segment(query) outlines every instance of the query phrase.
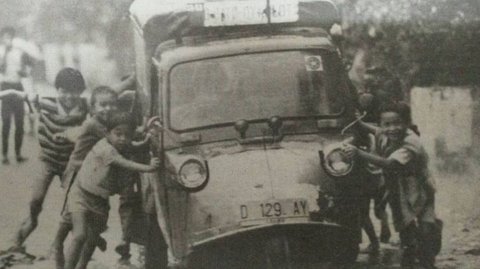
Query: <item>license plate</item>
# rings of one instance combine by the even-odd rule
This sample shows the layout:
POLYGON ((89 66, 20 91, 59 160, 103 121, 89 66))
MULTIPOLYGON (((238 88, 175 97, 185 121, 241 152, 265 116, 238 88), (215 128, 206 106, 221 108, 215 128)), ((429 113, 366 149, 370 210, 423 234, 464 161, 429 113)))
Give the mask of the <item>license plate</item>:
POLYGON ((239 206, 240 222, 241 226, 247 226, 274 223, 287 223, 303 221, 308 221, 309 217, 308 202, 304 199, 283 199, 279 200, 256 201, 244 203, 239 206))
MULTIPOLYGON (((264 24, 268 23, 268 18, 265 11, 266 10, 267 0, 239 0, 235 1, 207 2, 204 3, 204 27, 221 26, 247 25, 264 24)), ((295 22, 299 20, 298 10, 298 0, 270 0, 271 14, 271 23, 278 23, 295 22)))

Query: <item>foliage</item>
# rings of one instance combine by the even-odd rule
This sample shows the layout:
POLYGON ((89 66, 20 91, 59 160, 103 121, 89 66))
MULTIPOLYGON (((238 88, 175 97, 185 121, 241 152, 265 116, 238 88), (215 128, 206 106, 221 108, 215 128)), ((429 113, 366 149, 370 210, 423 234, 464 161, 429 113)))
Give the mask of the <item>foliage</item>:
POLYGON ((480 72, 480 49, 477 45, 480 40, 480 2, 476 0, 434 0, 378 1, 374 0, 350 1, 344 1, 340 2, 347 27, 347 50, 354 51, 360 47, 367 48, 371 65, 382 65, 400 78, 407 89, 413 84, 420 85, 464 85, 479 84, 480 77, 476 75, 480 72))
POLYGON ((45 42, 83 42, 95 40, 98 36, 107 33, 111 24, 122 16, 126 14, 126 9, 131 1, 123 0, 62 0, 44 0, 36 13, 36 27, 39 39, 45 42))
MULTIPOLYGON (((347 38, 346 47, 351 56, 359 48, 367 48, 371 64, 383 65, 400 77, 406 89, 412 84, 429 85, 433 84, 448 85, 459 85, 478 84, 480 79, 477 75, 480 70, 480 50, 477 46, 480 40, 480 0, 334 0, 340 7, 343 15, 347 38)), ((90 42, 101 43, 109 48, 112 56, 118 61, 123 70, 128 70, 131 54, 127 15, 128 7, 133 0, 3 0, 0 21, 3 25, 9 24, 22 28, 34 28, 27 32, 35 33, 34 39, 40 43, 51 42, 90 42), (30 22, 33 27, 23 27, 30 22)))

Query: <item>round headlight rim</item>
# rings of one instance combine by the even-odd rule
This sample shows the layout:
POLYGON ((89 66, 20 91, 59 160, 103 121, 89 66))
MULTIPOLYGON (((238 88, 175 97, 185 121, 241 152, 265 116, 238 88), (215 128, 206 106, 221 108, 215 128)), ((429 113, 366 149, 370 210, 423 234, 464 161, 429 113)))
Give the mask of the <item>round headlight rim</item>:
POLYGON ((354 169, 355 163, 353 159, 350 159, 349 167, 346 171, 341 173, 332 168, 328 163, 328 159, 329 155, 335 152, 341 152, 341 154, 345 154, 343 153, 342 153, 340 148, 336 148, 327 152, 320 151, 320 156, 322 167, 323 167, 325 172, 330 176, 334 178, 343 178, 350 175, 354 169))
POLYGON ((205 188, 209 181, 209 170, 208 163, 207 161, 203 161, 196 159, 189 159, 184 162, 183 162, 178 171, 177 178, 178 176, 177 182, 183 189, 189 192, 196 192, 201 190, 205 188), (200 185, 193 187, 191 187, 187 186, 181 178, 182 171, 186 165, 192 163, 194 163, 198 165, 204 169, 205 173, 205 177, 200 185))

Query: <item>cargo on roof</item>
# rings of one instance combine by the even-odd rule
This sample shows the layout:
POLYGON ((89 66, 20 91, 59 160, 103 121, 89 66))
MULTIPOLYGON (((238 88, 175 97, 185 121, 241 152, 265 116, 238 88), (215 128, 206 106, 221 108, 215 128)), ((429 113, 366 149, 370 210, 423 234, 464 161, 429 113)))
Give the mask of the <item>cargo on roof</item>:
POLYGON ((130 13, 138 28, 146 34, 152 34, 165 40, 179 34, 182 36, 214 27, 255 26, 273 24, 300 27, 320 27, 328 29, 332 24, 340 22, 339 12, 334 4, 329 0, 211 0, 164 0, 137 0, 130 6, 130 13), (270 9, 266 8, 269 1, 270 9))

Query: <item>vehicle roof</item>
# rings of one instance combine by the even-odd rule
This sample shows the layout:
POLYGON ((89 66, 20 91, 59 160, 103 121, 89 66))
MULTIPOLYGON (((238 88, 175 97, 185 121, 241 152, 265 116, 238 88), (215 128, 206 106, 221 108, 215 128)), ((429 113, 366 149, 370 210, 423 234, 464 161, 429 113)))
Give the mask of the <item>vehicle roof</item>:
POLYGON ((307 49, 323 49, 329 51, 334 51, 337 49, 332 44, 329 38, 325 36, 319 36, 309 37, 294 35, 279 35, 281 36, 257 37, 251 37, 236 39, 216 40, 207 42, 200 44, 186 44, 179 47, 175 46, 175 42, 166 42, 169 44, 160 45, 157 49, 154 56, 157 65, 161 62, 163 66, 169 66, 174 65, 180 62, 193 61, 201 59, 227 56, 251 53, 274 51, 307 49))
MULTIPOLYGON (((130 14, 137 27, 143 33, 145 40, 158 44, 164 41, 178 37, 179 34, 183 36, 200 33, 207 28, 219 28, 217 27, 204 27, 204 10, 192 9, 192 5, 199 5, 203 7, 202 4, 216 2, 228 2, 236 0, 135 0, 130 8, 130 14)), ((298 21, 291 23, 281 23, 284 25, 302 27, 322 27, 328 29, 332 24, 340 22, 340 16, 337 7, 329 0, 299 0, 298 13, 298 21)), ((258 26, 248 26, 250 27, 259 27, 258 26)))

